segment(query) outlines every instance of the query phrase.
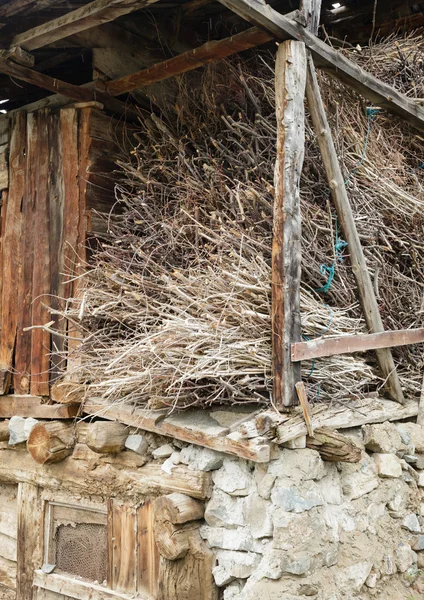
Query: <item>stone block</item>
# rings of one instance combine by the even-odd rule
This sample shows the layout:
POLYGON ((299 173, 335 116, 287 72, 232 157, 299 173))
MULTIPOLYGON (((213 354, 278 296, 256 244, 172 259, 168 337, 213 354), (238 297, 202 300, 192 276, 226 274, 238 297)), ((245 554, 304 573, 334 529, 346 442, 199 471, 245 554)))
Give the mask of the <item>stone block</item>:
POLYGON ((125 448, 126 448, 141 455, 145 455, 148 450, 148 443, 144 435, 137 434, 129 435, 126 439, 125 444, 125 448))
POLYGON ((277 459, 270 462, 268 469, 268 473, 275 476, 290 479, 295 483, 299 484, 305 481, 312 480, 318 480, 325 476, 326 472, 324 464, 318 452, 309 448, 304 449, 292 450, 285 448, 277 459))
POLYGON ((219 550, 216 554, 217 566, 213 568, 213 574, 217 585, 222 586, 236 579, 247 579, 256 568, 261 560, 261 555, 249 552, 240 552, 225 550, 219 550))
POLYGON ((293 485, 290 479, 277 478, 272 491, 271 498, 273 504, 284 509, 285 511, 298 513, 306 511, 318 506, 322 506, 324 502, 320 489, 317 483, 311 480, 306 481, 298 485, 293 485))
POLYGON ((395 454, 400 448, 402 444, 402 439, 395 425, 389 422, 385 422, 387 423, 367 425, 363 426, 364 441, 365 447, 369 450, 380 453, 391 453, 395 454))
POLYGON ((152 454, 155 459, 164 459, 170 457, 174 451, 174 447, 169 444, 165 444, 153 450, 152 454))
POLYGON ((271 496, 272 489, 277 476, 266 473, 257 483, 258 494, 264 499, 269 500, 271 496))
POLYGON ((412 547, 414 551, 420 551, 424 550, 424 535, 419 535, 414 539, 412 547))
POLYGON ((416 457, 415 468, 422 470, 424 469, 424 455, 422 454, 417 454, 416 457))
POLYGON ((421 528, 417 515, 413 513, 409 513, 411 514, 406 515, 402 522, 402 526, 405 530, 406 529, 412 533, 421 533, 421 528))
POLYGON ((343 495, 341 481, 339 473, 335 464, 327 464, 326 469, 327 473, 318 483, 320 494, 323 499, 326 503, 340 505, 343 501, 343 495))
POLYGON ((402 474, 402 464, 400 459, 394 454, 383 454, 377 453, 373 455, 379 476, 385 478, 399 478, 402 474))
POLYGON ((361 561, 349 566, 338 570, 335 575, 336 584, 341 591, 345 591, 349 593, 349 597, 353 596, 352 592, 359 592, 369 576, 373 565, 372 561, 364 560, 366 561, 361 561))
POLYGON ((377 488, 379 483, 377 468, 375 462, 365 452, 359 463, 343 463, 339 465, 342 485, 343 493, 349 500, 353 500, 359 498, 377 488))
POLYGON ((229 584, 224 590, 223 595, 223 600, 238 600, 239 596, 242 591, 245 583, 241 580, 235 580, 229 584))
POLYGON ((224 457, 224 455, 211 449, 191 445, 182 449, 180 458, 181 462, 189 466, 189 469, 203 471, 210 471, 218 469, 222 466, 224 457))
POLYGON ((31 417, 25 418, 17 416, 13 416, 9 421, 8 427, 9 433, 9 445, 16 445, 20 443, 27 441, 32 430, 32 429, 38 422, 37 420, 31 417))
POLYGON ((215 488, 205 510, 205 520, 208 525, 214 527, 223 527, 236 528, 245 525, 244 512, 244 498, 233 497, 219 489, 215 488))
POLYGON ((249 551, 259 553, 263 553, 266 546, 262 541, 253 538, 249 528, 245 527, 234 529, 228 529, 221 527, 212 527, 205 525, 200 528, 200 535, 207 542, 209 547, 237 551, 249 551))
POLYGON ((273 579, 280 579, 283 574, 304 575, 310 571, 312 564, 311 556, 307 552, 293 553, 289 551, 275 549, 271 549, 265 553, 258 567, 252 575, 252 579, 257 581, 264 578, 273 579))
POLYGON ((264 499, 256 493, 251 493, 246 499, 244 506, 245 516, 245 520, 249 525, 253 537, 257 539, 268 537, 271 537, 273 533, 273 526, 272 517, 273 507, 272 503, 264 499))
POLYGON ((229 494, 235 496, 246 496, 252 490, 253 480, 253 475, 246 461, 238 460, 236 459, 224 458, 222 467, 213 473, 212 478, 216 487, 229 494))
POLYGON ((419 425, 415 423, 397 423, 396 427, 402 439, 402 442, 407 446, 412 444, 414 446, 417 453, 424 453, 424 429, 419 425))
POLYGON ((417 554, 414 552, 409 544, 402 542, 398 546, 395 551, 395 560, 398 571, 402 573, 406 572, 413 564, 417 562, 417 554))

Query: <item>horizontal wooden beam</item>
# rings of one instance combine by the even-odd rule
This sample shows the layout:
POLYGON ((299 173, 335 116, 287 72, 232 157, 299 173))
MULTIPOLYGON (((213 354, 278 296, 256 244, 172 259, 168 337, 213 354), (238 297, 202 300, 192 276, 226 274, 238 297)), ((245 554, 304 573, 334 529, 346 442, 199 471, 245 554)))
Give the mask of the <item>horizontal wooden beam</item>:
POLYGON ((424 328, 415 329, 387 331, 371 334, 349 335, 321 338, 304 342, 298 342, 291 345, 291 358, 293 362, 308 360, 322 357, 381 349, 420 343, 424 342, 424 328))
POLYGON ((27 417, 31 417, 39 419, 68 419, 73 418, 78 414, 79 406, 70 404, 66 405, 60 404, 49 404, 43 403, 43 399, 37 396, 23 395, 5 395, 0 397, 0 419, 10 418, 14 416, 27 417))
POLYGON ((225 6, 251 23, 266 30, 278 40, 294 39, 299 41, 303 41, 312 54, 316 65, 335 77, 372 102, 388 111, 401 117, 419 130, 424 131, 424 110, 416 103, 387 84, 367 72, 339 52, 322 41, 300 24, 284 16, 268 5, 258 0, 218 0, 225 6))
MULTIPOLYGON (((52 596, 57 594, 61 597, 67 597, 78 600, 86 600, 90 597, 90 600, 130 600, 134 596, 106 589, 105 587, 95 583, 73 578, 68 575, 63 575, 55 573, 47 574, 40 570, 34 571, 34 578, 33 585, 40 588, 53 592, 52 596)), ((139 600, 147 600, 148 596, 138 595, 139 600)))
POLYGON ((245 439, 237 439, 236 436, 228 437, 230 430, 220 426, 211 416, 209 424, 204 411, 198 411, 198 419, 195 413, 188 411, 168 416, 166 411, 152 411, 141 409, 137 409, 129 405, 103 405, 96 399, 89 399, 84 402, 83 411, 87 414, 99 416, 107 419, 116 420, 128 425, 197 445, 237 456, 257 462, 269 462, 271 455, 272 445, 265 438, 245 439))
POLYGON ((94 0, 94 1, 64 15, 55 19, 19 34, 14 37, 11 44, 13 46, 19 46, 28 51, 40 48, 79 32, 114 20, 121 16, 143 8, 157 1, 158 0, 94 0))

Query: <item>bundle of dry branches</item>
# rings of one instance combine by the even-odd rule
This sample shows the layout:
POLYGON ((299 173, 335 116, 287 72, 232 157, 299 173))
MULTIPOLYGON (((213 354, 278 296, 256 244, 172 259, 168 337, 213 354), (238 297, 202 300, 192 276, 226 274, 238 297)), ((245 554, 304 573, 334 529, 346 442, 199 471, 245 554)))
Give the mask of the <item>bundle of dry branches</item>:
MULTIPOLYGON (((126 179, 116 192, 123 213, 109 224, 109 236, 103 240, 83 281, 81 296, 70 304, 66 316, 82 330, 85 339, 79 351, 77 378, 86 384, 87 395, 151 406, 184 406, 253 401, 271 402, 271 263, 273 176, 276 131, 274 109, 273 56, 255 53, 247 57, 207 67, 201 75, 196 73, 179 78, 179 97, 168 113, 141 119, 137 145, 126 163, 119 166, 126 179)), ((374 109, 367 113, 365 104, 342 86, 320 78, 358 226, 372 272, 385 326, 390 329, 419 326, 424 286, 423 278, 424 170, 420 168, 418 136, 395 119, 374 109)), ((309 126, 301 194, 303 231, 302 324, 304 338, 365 332, 349 262, 348 249, 338 251, 334 244, 339 232, 314 134, 309 126), (326 284, 325 265, 335 265, 335 277, 325 293, 316 290, 326 284)), ((339 356, 302 365, 303 373, 316 400, 350 398, 381 388, 372 353, 368 356, 339 356)), ((409 95, 424 97, 423 48, 421 38, 388 41, 392 54, 387 54, 387 44, 355 52, 359 62, 409 95)), ((395 354, 406 395, 419 393, 421 360, 418 348, 405 348, 395 354)))

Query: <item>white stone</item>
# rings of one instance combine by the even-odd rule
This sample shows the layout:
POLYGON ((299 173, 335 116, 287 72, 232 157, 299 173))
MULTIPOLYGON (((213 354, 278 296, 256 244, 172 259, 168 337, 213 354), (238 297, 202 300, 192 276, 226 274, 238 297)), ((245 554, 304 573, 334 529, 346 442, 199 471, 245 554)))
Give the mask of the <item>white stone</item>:
POLYGON ((246 461, 239 460, 235 459, 225 458, 223 462, 223 466, 212 474, 212 478, 215 486, 227 493, 234 496, 247 496, 252 487, 253 481, 253 476, 246 461))
POLYGON ((417 482, 418 486, 423 487, 424 487, 424 471, 420 471, 418 475, 418 480, 417 482))
POLYGON ((345 568, 341 568, 336 572, 335 576, 338 587, 342 590, 350 591, 350 593, 354 591, 359 592, 366 581, 372 569, 372 561, 361 561, 345 568))
POLYGON ((311 568, 312 560, 306 551, 294 554, 289 551, 275 549, 271 549, 266 553, 255 571, 252 575, 252 580, 258 581, 264 578, 275 579, 281 578, 284 573, 296 575, 305 575, 311 568))
POLYGON ((299 437, 288 441, 281 445, 284 447, 291 449, 302 449, 306 448, 306 436, 301 436, 299 437))
POLYGON ((125 443, 125 447, 129 450, 136 452, 138 454, 143 455, 147 453, 148 447, 148 443, 144 435, 137 434, 127 436, 125 443))
POLYGON ((244 512, 244 505, 245 499, 231 496, 216 488, 212 491, 212 495, 206 507, 204 518, 207 524, 213 527, 227 527, 234 528, 245 525, 244 512))
POLYGON ((395 553, 396 555, 396 565, 399 571, 402 573, 408 570, 417 560, 417 556, 409 544, 401 542, 396 549, 395 553))
POLYGON ((224 590, 223 595, 223 600, 238 600, 238 599, 243 588, 243 582, 239 580, 235 580, 229 584, 224 590))
POLYGON ((32 428, 36 425, 38 421, 32 418, 25 418, 17 416, 13 416, 9 421, 8 427, 9 431, 9 445, 15 445, 27 441, 31 432, 32 428))
POLYGON ((244 507, 246 524, 248 523, 253 537, 257 539, 273 536, 273 526, 272 517, 273 505, 268 501, 262 498, 257 493, 253 493, 246 497, 244 507))
POLYGON ((402 523, 402 527, 413 533, 421 533, 421 528, 417 515, 413 513, 410 513, 403 519, 402 523))
POLYGON ((269 474, 279 477, 291 479, 295 485, 308 480, 318 480, 325 476, 326 472, 324 464, 318 452, 311 449, 290 450, 285 448, 281 453, 279 458, 270 462, 268 470, 269 474))
POLYGON ((412 546, 414 551, 420 551, 424 550, 424 535, 418 535, 414 541, 413 546, 412 546))
POLYGON ((392 575, 396 573, 396 567, 393 555, 389 554, 387 554, 383 556, 382 563, 380 567, 380 570, 381 574, 386 575, 392 575))
POLYGON ((172 474, 172 469, 175 468, 176 464, 173 459, 172 454, 171 456, 167 458, 161 466, 161 470, 168 474, 172 474))
POLYGON ((367 425, 363 426, 364 441, 365 447, 369 450, 380 453, 394 453, 398 452, 402 444, 402 439, 395 425, 389 422, 385 422, 387 423, 367 425))
POLYGON ((205 525, 200 527, 200 534, 203 539, 207 541, 209 547, 238 551, 249 551, 259 553, 263 553, 265 545, 260 541, 253 538, 248 527, 243 527, 235 529, 228 529, 221 527, 212 527, 205 525))
POLYGON ((261 555, 249 552, 240 552, 225 550, 219 550, 216 554, 217 566, 213 568, 213 574, 217 585, 220 586, 224 585, 235 579, 247 579, 258 565, 261 559, 261 555))
POLYGON ((224 455, 211 449, 191 445, 182 449, 180 458, 181 462, 188 465, 190 469, 194 470, 207 471, 218 469, 222 466, 224 455))
POLYGON ((267 473, 257 484, 258 493, 263 499, 269 500, 271 495, 272 489, 276 479, 276 476, 267 473))
POLYGON ((330 464, 326 467, 327 473, 318 483, 320 494, 326 503, 338 505, 343 502, 343 496, 340 476, 336 466, 334 464, 330 464))
POLYGON ((293 485, 290 479, 277 478, 271 496, 272 501, 276 506, 284 509, 285 511, 298 513, 309 510, 314 507, 323 505, 324 501, 322 497, 317 483, 310 480, 305 482, 300 485, 293 485))
POLYGON ((156 458, 161 459, 170 457, 174 451, 174 449, 170 444, 166 444, 159 447, 152 452, 153 457, 156 458))
POLYGON ((25 419, 24 430, 25 435, 27 436, 26 439, 28 439, 31 432, 33 428, 38 422, 37 420, 31 417, 25 419))
POLYGON ((377 573, 373 572, 372 571, 366 580, 366 586, 374 590, 375 586, 376 588, 378 576, 377 578, 377 573))
POLYGON ((344 463, 340 464, 341 480, 343 492, 346 497, 350 500, 356 499, 370 492, 378 487, 379 483, 377 468, 374 461, 365 453, 359 463, 344 463))
POLYGON ((385 478, 399 478, 402 474, 402 464, 399 458, 394 454, 383 454, 377 453, 373 455, 379 476, 385 478))

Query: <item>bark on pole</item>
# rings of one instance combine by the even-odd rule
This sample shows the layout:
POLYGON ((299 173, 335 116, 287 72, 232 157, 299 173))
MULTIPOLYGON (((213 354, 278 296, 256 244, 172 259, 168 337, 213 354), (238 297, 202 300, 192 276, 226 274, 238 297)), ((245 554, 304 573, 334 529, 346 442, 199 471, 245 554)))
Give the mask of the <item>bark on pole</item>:
POLYGON ((290 40, 280 44, 276 55, 275 79, 277 130, 277 154, 274 178, 275 195, 274 204, 272 263, 272 321, 273 373, 274 377, 273 390, 273 403, 280 411, 296 404, 295 385, 300 379, 300 364, 292 363, 290 354, 291 344, 300 340, 301 334, 300 311, 301 243, 301 225, 299 187, 304 155, 304 101, 306 78, 306 54, 305 45, 301 42, 290 40))

